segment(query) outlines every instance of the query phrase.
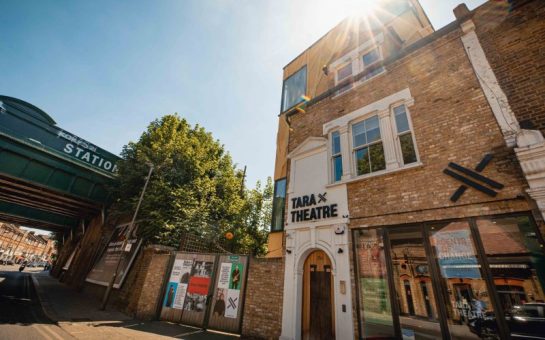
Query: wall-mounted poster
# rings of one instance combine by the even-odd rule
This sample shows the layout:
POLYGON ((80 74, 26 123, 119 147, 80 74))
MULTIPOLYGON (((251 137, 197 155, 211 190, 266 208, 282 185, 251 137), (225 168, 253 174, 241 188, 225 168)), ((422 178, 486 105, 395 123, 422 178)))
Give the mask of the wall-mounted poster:
POLYGON ((214 262, 206 261, 201 261, 195 260, 192 265, 189 277, 189 282, 187 288, 187 292, 184 304, 184 310, 198 312, 203 312, 206 308, 206 304, 214 262))
POLYGON ((173 308, 174 303, 177 290, 178 284, 174 282, 169 282, 165 296, 164 302, 163 306, 173 308))
POLYGON ((187 291, 189 281, 189 277, 193 263, 193 261, 181 258, 178 254, 174 262, 165 294, 163 306, 176 309, 183 309, 183 306, 187 291))
POLYGON ((119 259, 121 259, 116 279, 113 287, 119 289, 140 247, 142 240, 137 238, 136 234, 137 226, 134 227, 131 237, 127 235, 130 224, 124 224, 116 227, 113 232, 106 248, 97 262, 87 276, 86 281, 104 286, 108 286, 111 279, 117 267, 119 259), (123 242, 128 238, 127 245, 123 248, 123 242))

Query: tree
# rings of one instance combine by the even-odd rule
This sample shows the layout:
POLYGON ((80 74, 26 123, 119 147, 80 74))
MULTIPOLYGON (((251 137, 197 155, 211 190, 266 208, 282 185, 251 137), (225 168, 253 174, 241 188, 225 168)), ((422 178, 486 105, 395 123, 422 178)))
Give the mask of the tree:
POLYGON ((113 189, 114 203, 111 208, 113 214, 126 214, 134 210, 150 164, 155 166, 137 219, 145 221, 139 225, 139 234, 150 242, 177 247, 184 232, 189 232, 212 238, 238 228, 237 224, 241 221, 242 211, 249 209, 242 194, 242 172, 235 167, 230 156, 221 144, 200 126, 191 127, 186 120, 175 114, 165 116, 152 122, 136 143, 131 142, 122 149, 122 159, 118 165, 119 180, 113 189))
POLYGON ((271 225, 272 209, 273 191, 272 180, 268 176, 265 186, 261 189, 261 184, 258 180, 254 189, 246 190, 244 205, 240 215, 238 235, 233 239, 239 252, 246 253, 250 253, 254 255, 264 255, 267 251, 266 246, 269 229, 271 225))

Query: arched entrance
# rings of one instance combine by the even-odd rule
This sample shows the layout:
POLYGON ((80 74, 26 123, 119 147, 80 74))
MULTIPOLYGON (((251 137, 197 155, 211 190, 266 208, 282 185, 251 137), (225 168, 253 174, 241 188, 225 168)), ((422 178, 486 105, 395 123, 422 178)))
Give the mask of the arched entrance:
POLYGON ((335 339, 335 326, 334 303, 332 269, 331 261, 326 253, 320 250, 316 250, 309 254, 305 261, 303 279, 302 330, 302 340, 331 339, 335 339))

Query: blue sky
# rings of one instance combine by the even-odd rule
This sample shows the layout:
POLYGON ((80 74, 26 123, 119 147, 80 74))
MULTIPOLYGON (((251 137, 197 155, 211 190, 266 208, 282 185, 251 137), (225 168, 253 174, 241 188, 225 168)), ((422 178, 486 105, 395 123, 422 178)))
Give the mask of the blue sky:
MULTIPOLYGON (((239 167, 248 166, 248 185, 253 186, 256 181, 273 175, 277 122, 280 105, 283 66, 349 14, 355 4, 363 0, 230 0, 90 1, 0 0, 0 94, 16 97, 36 105, 51 115, 59 126, 117 154, 128 141, 137 139, 151 121, 163 115, 177 112, 191 123, 202 125, 224 144, 239 167)), ((462 0, 420 0, 436 30, 454 20, 452 10, 462 0)), ((485 1, 465 1, 471 10, 485 1)))

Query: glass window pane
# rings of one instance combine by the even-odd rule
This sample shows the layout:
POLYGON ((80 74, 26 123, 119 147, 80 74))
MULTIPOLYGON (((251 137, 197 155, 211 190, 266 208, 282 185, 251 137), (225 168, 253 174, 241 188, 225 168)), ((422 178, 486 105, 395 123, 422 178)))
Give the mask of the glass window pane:
POLYGON ((332 135, 332 154, 335 154, 333 155, 340 153, 341 149, 340 148, 340 136, 339 132, 333 132, 332 135))
POLYGON ((498 329, 494 316, 494 312, 485 280, 481 271, 481 266, 467 221, 461 221, 432 226, 430 233, 430 242, 440 271, 441 283, 444 292, 448 292, 448 295, 442 294, 442 300, 447 308, 449 330, 452 339, 473 339, 498 337, 498 329))
POLYGON ((356 158, 357 170, 357 175, 360 175, 370 173, 370 165, 369 160, 368 149, 369 148, 365 147, 364 148, 357 150, 355 154, 356 158))
POLYGON ((273 206, 271 226, 271 231, 279 231, 283 230, 284 218, 285 203, 286 189, 286 179, 280 179, 275 182, 275 189, 273 201, 273 206))
POLYGON ((292 75, 284 81, 283 95, 282 104, 282 111, 284 111, 303 101, 302 97, 306 92, 306 66, 296 73, 292 75))
POLYGON ((361 320, 359 320, 362 331, 362 336, 364 339, 395 338, 395 333, 390 300, 391 296, 389 288, 384 246, 382 235, 379 229, 364 230, 356 231, 356 251, 357 253, 359 278, 358 287, 360 289, 359 300, 361 320))
POLYGON ((545 257, 537 236, 537 230, 528 216, 519 216, 490 219, 478 219, 477 225, 491 270, 494 285, 500 300, 499 303, 505 314, 507 324, 513 336, 518 336, 522 338, 531 338, 542 337, 545 333, 545 318, 531 318, 530 314, 536 314, 536 309, 545 307, 545 257))
POLYGON ((416 153, 413 142, 411 133, 407 133, 399 137, 402 154, 404 164, 408 164, 413 163, 417 161, 416 153))
POLYGON ((385 160, 383 147, 382 143, 378 143, 370 146, 369 148, 371 167, 371 172, 380 171, 378 170, 383 170, 386 168, 385 164, 385 160))
POLYGON ((338 73, 337 80, 340 81, 352 75, 352 64, 351 62, 346 65, 342 67, 338 70, 338 73))
POLYGON ((378 50, 375 49, 363 55, 363 62, 365 66, 367 66, 379 60, 380 56, 379 55, 378 50))
POLYGON ((353 137, 353 141, 354 147, 355 147, 366 144, 367 142, 366 136, 365 133, 365 121, 361 122, 353 125, 352 129, 353 137))
POLYGON ((379 67, 366 74, 366 75, 362 77, 363 82, 364 81, 373 77, 383 72, 386 69, 383 67, 379 67))
POLYGON ((342 167, 342 156, 337 156, 333 158, 334 176, 334 180, 335 182, 341 180, 343 170, 342 167))
POLYGON ((422 233, 419 228, 405 227, 401 229, 389 231, 391 255, 393 271, 392 275, 396 291, 396 295, 400 311, 399 319, 403 338, 416 339, 441 339, 441 329, 438 320, 438 310, 435 303, 435 293, 424 246, 422 233))
POLYGON ((397 130, 398 134, 409 130, 409 125, 406 113, 405 107, 406 106, 402 105, 395 108, 394 107, 394 112, 397 130))
POLYGON ((380 136, 379 120, 378 116, 374 116, 365 120, 365 124, 367 139, 367 143, 372 143, 370 142, 376 141, 380 139, 381 135, 380 136))

